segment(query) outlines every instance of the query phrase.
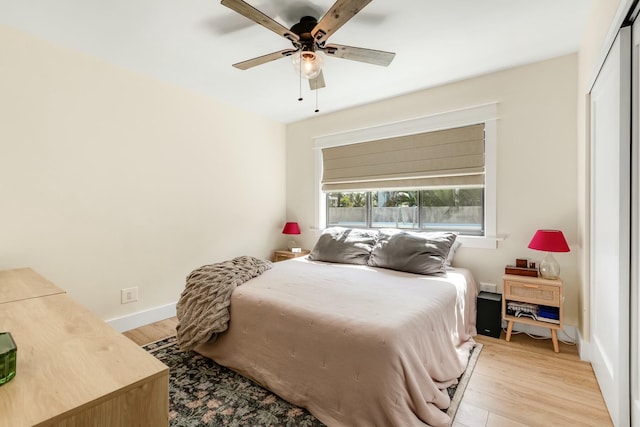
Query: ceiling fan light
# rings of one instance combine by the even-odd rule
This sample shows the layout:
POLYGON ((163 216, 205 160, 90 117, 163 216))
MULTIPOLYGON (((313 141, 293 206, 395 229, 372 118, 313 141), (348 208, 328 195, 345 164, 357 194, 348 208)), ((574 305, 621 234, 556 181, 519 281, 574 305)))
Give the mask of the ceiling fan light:
POLYGON ((321 71, 324 59, 322 55, 318 52, 308 51, 301 51, 292 55, 292 60, 295 71, 303 78, 310 80, 317 78, 321 71))

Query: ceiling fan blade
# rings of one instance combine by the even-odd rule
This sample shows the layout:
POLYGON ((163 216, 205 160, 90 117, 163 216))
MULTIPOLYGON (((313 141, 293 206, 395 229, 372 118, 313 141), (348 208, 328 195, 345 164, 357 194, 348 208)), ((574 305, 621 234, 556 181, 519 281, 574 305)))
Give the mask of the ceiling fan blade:
POLYGON ((317 24, 311 33, 316 43, 322 46, 330 36, 368 4, 372 1, 370 0, 337 0, 317 24))
POLYGON ((374 65, 387 66, 391 63, 395 56, 396 53, 377 50, 334 44, 330 44, 321 49, 327 56, 331 56, 346 59, 374 64, 374 65))
POLYGON ((297 43, 299 40, 299 36, 265 14, 242 0, 221 0, 221 4, 231 9, 262 26, 280 35, 293 42, 297 43))
POLYGON ((248 60, 239 63, 233 64, 234 67, 239 69, 244 70, 272 61, 291 55, 298 51, 295 49, 286 49, 268 54, 248 60))
POLYGON ((325 87, 325 83, 322 70, 320 73, 315 79, 309 80, 309 85, 311 90, 315 90, 320 89, 325 87))

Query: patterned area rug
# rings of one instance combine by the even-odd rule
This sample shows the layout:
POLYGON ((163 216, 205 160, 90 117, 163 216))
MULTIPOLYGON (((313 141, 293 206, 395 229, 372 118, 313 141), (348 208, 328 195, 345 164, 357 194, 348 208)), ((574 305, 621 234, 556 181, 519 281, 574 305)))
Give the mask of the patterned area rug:
MULTIPOLYGON (((142 347, 170 368, 169 390, 170 398, 169 420, 172 427, 221 426, 271 426, 294 427, 318 427, 324 425, 306 410, 291 404, 246 378, 194 352, 179 352, 174 336, 142 347)), ((468 366, 456 385, 447 390, 453 401, 446 412, 453 419, 482 347, 481 343, 476 345, 470 355, 468 366)))

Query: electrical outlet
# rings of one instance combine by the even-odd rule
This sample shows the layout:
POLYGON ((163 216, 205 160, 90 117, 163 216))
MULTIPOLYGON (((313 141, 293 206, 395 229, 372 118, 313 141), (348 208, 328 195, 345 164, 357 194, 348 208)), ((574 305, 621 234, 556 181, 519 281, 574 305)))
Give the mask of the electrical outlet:
POLYGON ((121 289, 121 304, 124 304, 134 302, 138 300, 138 287, 133 287, 129 288, 121 289))
POLYGON ((487 292, 496 293, 498 292, 496 284, 488 282, 480 282, 480 290, 483 291, 487 292))

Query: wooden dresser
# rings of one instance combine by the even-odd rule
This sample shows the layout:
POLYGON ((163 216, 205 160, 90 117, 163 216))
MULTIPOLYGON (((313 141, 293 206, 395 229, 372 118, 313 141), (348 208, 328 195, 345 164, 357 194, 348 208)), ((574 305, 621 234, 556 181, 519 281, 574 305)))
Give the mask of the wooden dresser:
POLYGON ((29 426, 61 426, 68 427, 95 426, 168 426, 168 368, 159 361, 70 298, 65 292, 31 269, 0 270, 0 331, 10 331, 17 346, 17 365, 15 378, 0 387, 0 425, 16 427, 29 426))

